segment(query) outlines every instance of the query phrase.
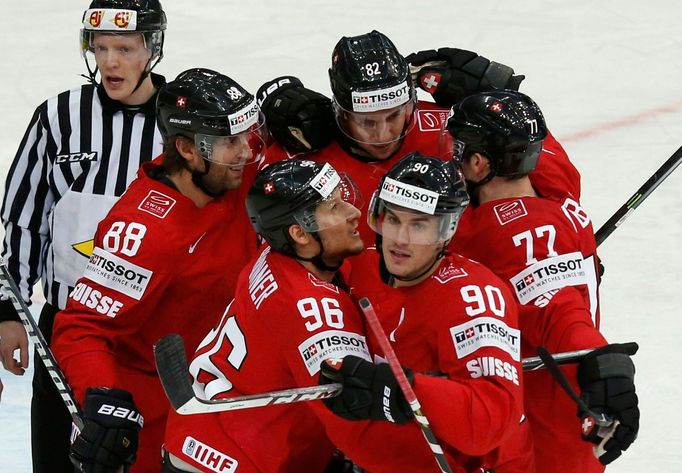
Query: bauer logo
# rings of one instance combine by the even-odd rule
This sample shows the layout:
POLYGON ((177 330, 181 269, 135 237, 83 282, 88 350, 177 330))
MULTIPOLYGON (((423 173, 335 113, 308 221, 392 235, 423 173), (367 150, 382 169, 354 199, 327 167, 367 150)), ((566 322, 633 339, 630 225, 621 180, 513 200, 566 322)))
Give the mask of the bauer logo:
POLYGON ((511 328, 502 321, 492 317, 478 317, 467 322, 450 328, 450 332, 456 349, 457 358, 461 359, 483 347, 496 347, 510 354, 515 361, 520 361, 520 331, 515 328, 511 328))
POLYGON ((233 135, 245 131, 258 122, 258 114, 259 110, 255 97, 254 100, 248 105, 235 113, 228 115, 228 118, 230 126, 230 133, 233 135))
POLYGON ((165 218, 176 203, 176 200, 160 192, 153 190, 152 189, 138 206, 138 210, 140 210, 153 215, 161 219, 165 218))
POLYGON ((329 163, 325 163, 322 169, 310 182, 310 186, 318 192, 323 198, 327 198, 337 186, 340 181, 340 177, 334 168, 329 163))
POLYGON ((141 299, 153 274, 153 272, 132 263, 121 258, 98 247, 96 247, 93 251, 85 270, 83 276, 99 284, 137 300, 141 299))
POLYGON ((428 214, 433 215, 438 201, 438 194, 432 191, 403 183, 393 179, 386 177, 383 183, 379 197, 383 200, 397 205, 428 214))
POLYGON ((239 463, 238 460, 207 445, 188 435, 183 442, 182 453, 191 459, 212 471, 218 473, 228 473, 236 471, 239 463))
POLYGON ((501 226, 505 224, 528 215, 526 208, 522 200, 515 200, 501 204, 495 205, 493 209, 501 226))
POLYGON ((300 344, 298 348, 302 359, 310 375, 315 375, 319 370, 321 362, 326 359, 333 358, 342 358, 347 355, 354 355, 370 361, 371 359, 367 346, 365 337, 351 332, 331 330, 315 334, 300 344))
POLYGON ((370 112, 392 108, 406 103, 410 98, 410 87, 406 81, 393 87, 385 89, 363 92, 352 92, 352 101, 353 111, 358 112, 370 112))
POLYGON ((576 286, 588 283, 588 276, 585 270, 583 257, 580 252, 573 252, 542 260, 528 267, 510 279, 516 295, 521 304, 527 304, 536 298, 550 291, 568 286, 576 286))

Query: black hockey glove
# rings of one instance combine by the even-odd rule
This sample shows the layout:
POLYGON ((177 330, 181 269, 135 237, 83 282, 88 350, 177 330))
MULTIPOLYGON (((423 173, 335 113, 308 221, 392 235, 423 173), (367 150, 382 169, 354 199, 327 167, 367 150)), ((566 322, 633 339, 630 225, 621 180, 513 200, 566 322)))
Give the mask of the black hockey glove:
POLYGON ((627 343, 623 344, 611 344, 593 351, 584 358, 579 365, 577 374, 581 392, 581 397, 592 411, 598 415, 603 414, 614 420, 609 427, 598 427, 586 413, 579 410, 578 415, 581 419, 582 438, 598 445, 594 452, 602 464, 607 465, 620 456, 632 443, 636 439, 639 427, 639 416, 638 399, 635 389, 634 380, 635 368, 630 356, 635 354, 638 348, 637 343, 627 343))
MULTIPOLYGON (((344 357, 341 366, 325 361, 321 362, 321 369, 319 384, 340 383, 344 386, 340 396, 323 400, 326 406, 337 415, 348 420, 386 420, 403 425, 414 416, 388 364, 375 364, 355 356, 349 355, 344 357)), ((413 376, 411 370, 405 369, 408 380, 412 381, 413 376)))
POLYGON ((72 444, 70 453, 71 459, 77 470, 86 473, 116 473, 120 467, 134 464, 138 443, 138 434, 143 425, 143 418, 134 403, 132 395, 124 390, 100 388, 89 388, 86 393, 83 417, 85 424, 83 429, 72 444))
POLYGON ((441 48, 437 50, 428 50, 410 54, 405 59, 410 65, 413 82, 432 95, 436 103, 443 106, 451 106, 458 102, 464 97, 483 91, 509 89, 517 91, 525 76, 521 75, 514 75, 514 71, 511 67, 489 60, 470 51, 454 48, 441 48))
POLYGON ((284 76, 264 83, 257 92, 258 102, 265 116, 269 132, 277 142, 291 152, 298 153, 318 150, 326 146, 331 140, 335 133, 335 123, 330 99, 319 93, 305 88, 298 78, 290 76, 284 76))

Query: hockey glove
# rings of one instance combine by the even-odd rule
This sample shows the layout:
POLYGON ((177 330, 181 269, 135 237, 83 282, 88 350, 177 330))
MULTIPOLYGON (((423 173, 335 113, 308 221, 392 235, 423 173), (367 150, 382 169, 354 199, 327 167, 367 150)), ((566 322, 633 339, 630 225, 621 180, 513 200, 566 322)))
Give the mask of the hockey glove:
MULTIPOLYGON (((399 424, 404 424, 412 418, 413 414, 388 364, 375 364, 355 356, 349 355, 344 357, 340 367, 336 363, 329 361, 322 361, 319 384, 340 383, 344 386, 340 396, 323 400, 326 406, 337 415, 348 420, 386 420, 399 424)), ((411 370, 405 369, 408 380, 412 381, 413 376, 411 370)))
POLYGON ((83 429, 72 444, 70 454, 72 462, 81 473, 116 473, 121 467, 134 464, 138 443, 138 434, 143 425, 143 418, 134 403, 132 395, 124 390, 100 388, 89 388, 86 393, 85 402, 85 407, 83 416, 85 424, 83 429))
POLYGON ((421 88, 432 95, 436 103, 442 106, 451 106, 458 102, 465 97, 483 91, 509 89, 518 91, 519 87, 525 76, 521 75, 514 75, 514 71, 511 67, 491 61, 470 51, 454 48, 441 48, 437 50, 428 50, 410 54, 405 59, 410 65, 413 82, 421 88))
POLYGON ((318 150, 326 146, 334 136, 335 130, 335 123, 330 99, 319 93, 305 88, 297 77, 283 76, 265 83, 259 88, 257 95, 259 104, 265 116, 269 132, 277 142, 291 152, 300 153, 318 150))
POLYGON ((581 419, 582 435, 584 440, 597 444, 595 454, 603 465, 607 465, 620 456, 632 443, 636 439, 639 427, 639 416, 638 399, 635 389, 634 380, 635 368, 630 356, 635 354, 638 348, 636 343, 610 344, 593 351, 584 358, 579 365, 577 374, 581 392, 581 397, 585 403, 595 414, 613 419, 613 423, 607 427, 600 427, 594 424, 594 420, 579 409, 578 415, 581 419))

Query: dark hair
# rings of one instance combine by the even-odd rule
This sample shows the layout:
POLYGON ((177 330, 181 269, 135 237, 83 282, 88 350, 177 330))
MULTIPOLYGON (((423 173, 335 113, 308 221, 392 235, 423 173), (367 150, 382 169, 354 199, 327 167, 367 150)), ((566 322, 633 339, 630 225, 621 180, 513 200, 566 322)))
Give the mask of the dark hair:
POLYGON ((174 174, 186 167, 186 159, 182 156, 177 148, 176 141, 178 139, 184 139, 189 140, 189 138, 179 135, 173 135, 165 138, 163 145, 163 151, 164 153, 162 163, 163 168, 166 174, 174 174))

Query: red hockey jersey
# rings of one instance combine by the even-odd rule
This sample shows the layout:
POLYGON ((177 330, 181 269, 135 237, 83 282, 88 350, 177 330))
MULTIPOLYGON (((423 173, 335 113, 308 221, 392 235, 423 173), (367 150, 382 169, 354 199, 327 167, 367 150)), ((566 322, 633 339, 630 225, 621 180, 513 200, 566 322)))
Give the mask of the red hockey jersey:
MULTIPOLYGON (((521 344, 523 356, 536 356, 536 347, 542 346, 554 353, 601 346, 607 343, 598 329, 599 319, 595 238, 590 219, 577 202, 569 196, 559 200, 526 197, 495 200, 469 210, 469 219, 462 221, 452 244, 455 250, 486 265, 506 281, 520 307, 521 344)), ((538 471, 553 473, 572 471, 597 472, 604 470, 591 452, 591 445, 580 440, 580 427, 575 405, 546 371, 535 371, 526 375, 524 391, 526 410, 533 432, 538 471)), ((563 368, 578 393, 574 367, 563 368)))
MULTIPOLYGON (((526 423, 519 424, 522 417, 522 379, 520 333, 518 329, 517 308, 512 295, 502 281, 485 267, 458 255, 444 258, 432 276, 415 286, 392 288, 382 283, 379 276, 378 253, 370 248, 354 262, 351 283, 353 296, 369 298, 401 364, 421 373, 437 372, 445 375, 447 379, 416 376, 415 391, 436 435, 449 458, 450 464, 468 472, 478 471, 479 467, 492 468, 499 473, 533 471, 533 457, 526 423)), ((353 451, 343 451, 353 459, 353 451)))
POLYGON ((208 329, 216 323, 224 309, 224 301, 233 297, 238 273, 256 251, 257 240, 244 211, 243 192, 233 191, 199 209, 190 199, 172 188, 149 177, 149 173, 160 169, 157 163, 144 164, 136 179, 98 227, 94 247, 85 272, 70 295, 66 309, 58 314, 55 321, 53 351, 80 403, 88 387, 114 387, 130 391, 146 422, 141 435, 137 462, 132 468, 133 473, 158 471, 160 446, 169 406, 156 374, 152 347, 160 337, 172 333, 183 334, 188 350, 194 350, 208 329))

